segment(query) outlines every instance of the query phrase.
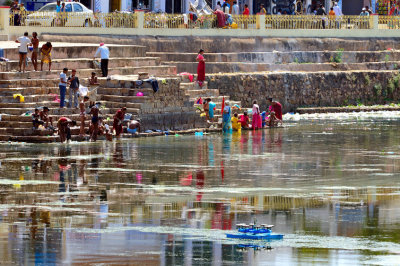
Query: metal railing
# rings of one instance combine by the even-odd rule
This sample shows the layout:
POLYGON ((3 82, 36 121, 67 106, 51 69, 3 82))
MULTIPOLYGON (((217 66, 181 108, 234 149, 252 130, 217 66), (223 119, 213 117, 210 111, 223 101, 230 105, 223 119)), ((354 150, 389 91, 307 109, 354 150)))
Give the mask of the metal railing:
POLYGON ((400 16, 379 16, 378 21, 378 29, 400 29, 400 16))
MULTIPOLYGON (((162 14, 146 13, 144 16, 144 28, 179 28, 184 29, 189 28, 206 29, 217 28, 217 19, 215 15, 202 15, 194 19, 190 15, 184 14, 162 14)), ((233 16, 233 15, 226 19, 226 24, 224 28, 237 29, 254 29, 259 28, 259 23, 257 23, 258 16, 247 16, 239 15, 233 16)))
POLYGON ((58 13, 54 12, 16 12, 10 14, 10 26, 24 26, 47 27, 93 27, 116 28, 137 28, 138 24, 137 14, 129 13, 103 13, 81 12, 62 12, 58 13))
MULTIPOLYGON (((59 13, 53 12, 18 12, 10 14, 9 22, 11 26, 59 27, 90 27, 113 28, 138 28, 139 22, 139 18, 138 14, 128 13, 108 13, 74 12, 59 13)), ((265 29, 342 29, 374 29, 374 20, 378 29, 400 29, 400 16, 327 16, 305 15, 265 15, 265 29)), ((146 13, 141 16, 143 28, 155 29, 159 28, 176 29, 211 29, 219 27, 216 15, 201 15, 195 19, 188 14, 164 14, 146 13)), ((246 16, 242 15, 229 15, 223 28, 232 29, 249 29, 253 30, 260 29, 263 24, 259 19, 263 16, 255 15, 246 16)))
POLYGON ((372 28, 373 23, 372 16, 327 16, 305 15, 273 15, 269 16, 266 16, 266 28, 269 29, 368 29, 372 28))

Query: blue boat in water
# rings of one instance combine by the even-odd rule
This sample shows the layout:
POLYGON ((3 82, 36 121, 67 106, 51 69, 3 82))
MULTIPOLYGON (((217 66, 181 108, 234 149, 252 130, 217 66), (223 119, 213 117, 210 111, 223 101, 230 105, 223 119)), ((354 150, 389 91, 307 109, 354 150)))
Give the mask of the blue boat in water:
POLYGON ((275 225, 265 225, 267 224, 256 225, 255 221, 254 224, 237 224, 236 227, 238 231, 238 233, 234 234, 227 234, 228 239, 229 238, 243 239, 254 240, 276 240, 283 239, 283 235, 281 234, 273 234, 272 231, 272 227, 275 225))

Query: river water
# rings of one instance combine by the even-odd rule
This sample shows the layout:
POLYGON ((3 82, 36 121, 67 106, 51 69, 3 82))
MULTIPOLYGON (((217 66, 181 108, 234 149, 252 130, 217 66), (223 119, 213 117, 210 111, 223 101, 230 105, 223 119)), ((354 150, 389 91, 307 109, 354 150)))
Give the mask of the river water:
POLYGON ((298 264, 331 265, 359 264, 395 265, 400 262, 400 149, 399 141, 400 114, 383 112, 370 114, 353 114, 286 116, 286 127, 282 128, 229 135, 216 134, 201 136, 171 136, 134 139, 111 143, 32 144, 16 143, 0 143, 0 254, 3 264, 30 265, 74 264, 83 265, 290 265, 298 264), (250 223, 256 219, 257 223, 274 224, 274 232, 285 234, 283 240, 269 242, 261 241, 256 242, 226 239, 225 233, 234 232, 236 223, 250 223))

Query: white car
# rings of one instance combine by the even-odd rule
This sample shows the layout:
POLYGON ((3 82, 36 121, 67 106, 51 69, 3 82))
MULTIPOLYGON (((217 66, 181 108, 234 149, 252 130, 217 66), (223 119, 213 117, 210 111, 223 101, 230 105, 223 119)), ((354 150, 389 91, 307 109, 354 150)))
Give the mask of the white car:
POLYGON ((87 8, 83 4, 76 2, 65 2, 65 8, 66 12, 61 12, 57 13, 57 8, 56 3, 50 3, 42 7, 37 11, 33 13, 28 15, 25 21, 25 25, 30 26, 42 26, 46 27, 57 26, 76 27, 80 27, 84 26, 89 27, 93 25, 95 21, 93 11, 87 8))

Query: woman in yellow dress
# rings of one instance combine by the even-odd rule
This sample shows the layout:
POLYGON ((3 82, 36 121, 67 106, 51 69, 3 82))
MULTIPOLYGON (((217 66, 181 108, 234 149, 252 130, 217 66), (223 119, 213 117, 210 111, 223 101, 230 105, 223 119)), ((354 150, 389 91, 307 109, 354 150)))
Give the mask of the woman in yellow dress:
POLYGON ((231 119, 232 125, 232 129, 235 131, 241 131, 241 124, 238 118, 238 114, 236 112, 233 117, 231 119))
POLYGON ((44 63, 49 64, 49 71, 51 71, 51 55, 52 45, 49 41, 42 46, 40 50, 41 52, 41 71, 43 71, 43 65, 44 63))

